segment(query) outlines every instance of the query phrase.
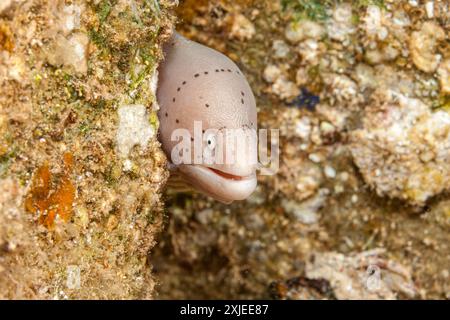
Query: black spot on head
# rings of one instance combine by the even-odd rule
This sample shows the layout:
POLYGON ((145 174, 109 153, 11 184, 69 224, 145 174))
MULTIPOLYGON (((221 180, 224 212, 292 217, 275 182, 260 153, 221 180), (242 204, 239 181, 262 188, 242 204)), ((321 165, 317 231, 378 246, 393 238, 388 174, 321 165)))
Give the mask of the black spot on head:
POLYGON ((179 123, 179 119, 176 119, 176 123, 179 123))
POLYGON ((179 86, 177 89, 178 93, 181 89, 179 86))
POLYGON ((188 82, 184 81, 183 80, 182 85, 184 85, 188 82))
POLYGON ((194 140, 194 138, 192 136, 191 139, 192 143, 194 140))
POLYGON ((199 75, 198 73, 193 76, 196 77, 196 78, 200 76, 199 75))
POLYGON ((241 99, 241 103, 244 104, 244 99, 241 99))
POLYGON ((168 113, 166 111, 165 116, 166 117, 168 117, 168 113))
POLYGON ((231 73, 232 71, 229 69, 226 70, 231 73))
POLYGON ((226 71, 224 69, 220 69, 221 73, 222 72, 226 71))
POLYGON ((219 69, 215 69, 215 72, 219 72, 220 70, 219 69))
POLYGON ((204 74, 207 75, 208 75, 209 72, 205 71, 204 74))
POLYGON ((202 133, 205 133, 205 130, 203 128, 202 133))
POLYGON ((240 73, 237 69, 236 73, 239 75, 240 75, 240 73))
POLYGON ((241 91, 241 94, 244 98, 245 95, 243 91, 241 91))
POLYGON ((174 96, 173 101, 174 103, 176 100, 174 96))
POLYGON ((205 104, 206 107, 209 108, 209 104, 205 104))

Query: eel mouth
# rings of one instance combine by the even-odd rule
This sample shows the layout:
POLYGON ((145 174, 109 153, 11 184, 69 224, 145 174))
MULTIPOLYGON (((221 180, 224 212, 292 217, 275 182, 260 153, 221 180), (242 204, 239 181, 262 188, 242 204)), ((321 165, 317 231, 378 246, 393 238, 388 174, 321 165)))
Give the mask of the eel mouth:
POLYGON ((216 174, 226 179, 238 181, 248 179, 252 176, 240 176, 231 174, 214 168, 208 167, 207 168, 212 171, 216 174))
POLYGON ((180 173, 186 178, 187 182, 208 195, 222 202, 227 203, 237 200, 244 200, 253 192, 256 187, 256 172, 246 176, 239 176, 209 167, 198 165, 181 165, 179 168, 180 173))

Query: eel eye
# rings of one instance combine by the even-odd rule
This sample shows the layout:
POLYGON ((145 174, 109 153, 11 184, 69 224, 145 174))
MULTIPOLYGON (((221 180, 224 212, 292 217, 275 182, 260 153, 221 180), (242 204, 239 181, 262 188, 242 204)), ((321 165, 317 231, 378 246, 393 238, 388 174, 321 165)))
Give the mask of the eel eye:
POLYGON ((213 150, 216 146, 216 138, 214 134, 210 134, 206 136, 207 147, 211 150, 213 150))

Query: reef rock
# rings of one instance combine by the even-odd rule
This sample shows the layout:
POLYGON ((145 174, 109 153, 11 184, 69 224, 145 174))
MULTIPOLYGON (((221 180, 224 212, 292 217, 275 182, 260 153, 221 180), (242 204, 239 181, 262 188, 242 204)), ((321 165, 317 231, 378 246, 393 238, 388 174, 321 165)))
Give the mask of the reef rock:
POLYGON ((385 250, 381 249, 374 249, 372 250, 346 256, 342 254, 334 252, 317 253, 312 255, 312 259, 306 265, 306 275, 308 279, 323 280, 328 281, 337 299, 395 299, 401 294, 410 298, 414 297, 418 293, 411 278, 411 272, 405 267, 394 261, 381 258, 385 250))
POLYGON ((445 32, 440 26, 432 22, 425 22, 420 30, 412 33, 410 40, 410 48, 412 59, 417 68, 428 73, 434 72, 438 67, 442 56, 435 52, 438 42, 445 40, 445 32))
POLYGON ((437 71, 439 77, 441 88, 442 93, 446 94, 450 94, 450 59, 445 59, 441 64, 437 71))
POLYGON ((419 100, 410 98, 394 92, 390 91, 383 94, 376 94, 374 101, 368 108, 363 123, 363 128, 352 133, 351 151, 355 162, 359 168, 366 182, 381 196, 403 199, 413 205, 424 205, 426 200, 450 188, 450 114, 444 111, 431 111, 429 107, 419 100))

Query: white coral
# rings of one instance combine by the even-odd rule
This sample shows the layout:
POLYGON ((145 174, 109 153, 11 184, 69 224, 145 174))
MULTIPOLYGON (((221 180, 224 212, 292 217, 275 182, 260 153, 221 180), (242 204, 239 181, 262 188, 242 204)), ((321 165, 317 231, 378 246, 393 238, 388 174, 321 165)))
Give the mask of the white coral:
POLYGON ((343 42, 347 40, 348 36, 355 33, 356 29, 352 21, 352 8, 350 4, 342 4, 335 7, 331 18, 327 26, 327 29, 329 37, 334 40, 343 42))
POLYGON ((439 77, 441 89, 441 92, 445 94, 450 94, 450 58, 448 58, 441 63, 437 71, 439 77))
POLYGON ((263 76, 264 80, 268 82, 269 83, 273 83, 278 78, 282 75, 282 71, 277 66, 273 65, 269 65, 264 69, 263 76))
POLYGON ((328 75, 324 76, 324 82, 330 87, 330 92, 335 99, 340 102, 345 101, 351 101, 357 103, 360 99, 358 95, 358 87, 356 83, 351 79, 345 75, 333 74, 328 75))
POLYGON ((310 39, 307 40, 299 44, 298 49, 299 54, 302 58, 302 63, 304 64, 313 65, 317 65, 319 62, 319 58, 321 53, 321 49, 319 44, 316 40, 310 39))
POLYGON ((440 26, 433 22, 425 22, 420 30, 412 33, 409 44, 412 59, 417 68, 428 73, 434 72, 438 67, 442 57, 436 53, 436 48, 439 42, 444 40, 446 36, 444 30, 440 26))
POLYGON ((325 279, 330 282, 337 299, 396 299, 399 292, 412 298, 417 294, 417 290, 412 280, 411 271, 402 265, 392 260, 388 260, 382 257, 386 251, 382 249, 374 249, 367 251, 345 255, 335 252, 326 252, 314 254, 308 261, 305 268, 306 277, 313 279, 325 279))
POLYGON ((277 78, 272 86, 272 91, 282 99, 286 100, 294 98, 299 95, 300 91, 296 84, 294 82, 290 81, 283 76, 282 76, 278 78, 277 78))
POLYGON ((121 156, 126 158, 133 147, 138 145, 143 149, 145 149, 149 141, 155 134, 154 130, 150 124, 148 114, 145 105, 123 105, 118 109, 119 119, 119 126, 116 139, 119 153, 121 156))
POLYGON ((89 40, 86 34, 82 33, 76 33, 66 38, 62 35, 58 35, 47 53, 47 58, 50 64, 57 66, 61 66, 62 65, 73 68, 74 71, 81 74, 85 74, 88 70, 87 57, 87 48, 89 40))
POLYGON ((356 164, 362 173, 365 180, 368 184, 374 187, 378 194, 403 199, 415 205, 423 205, 427 199, 444 191, 450 189, 450 114, 443 111, 432 112, 429 107, 419 100, 409 98, 395 92, 388 92, 380 95, 377 102, 368 108, 364 123, 364 128, 353 133, 351 150, 356 164))
POLYGON ((369 5, 367 8, 366 14, 363 19, 366 32, 369 37, 375 37, 379 40, 385 40, 388 34, 388 29, 383 25, 382 21, 383 15, 382 17, 382 12, 380 7, 375 5, 369 5))
POLYGON ((242 40, 248 40, 252 38, 255 34, 256 31, 254 26, 252 22, 245 17, 244 15, 240 14, 236 14, 234 15, 233 15, 230 33, 230 36, 237 39, 242 40))
POLYGON ((303 20, 299 22, 293 22, 288 25, 285 31, 285 36, 288 41, 295 44, 306 39, 320 39, 324 34, 324 28, 319 24, 315 22, 307 20, 303 20))

